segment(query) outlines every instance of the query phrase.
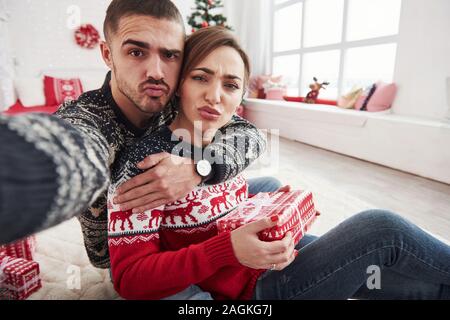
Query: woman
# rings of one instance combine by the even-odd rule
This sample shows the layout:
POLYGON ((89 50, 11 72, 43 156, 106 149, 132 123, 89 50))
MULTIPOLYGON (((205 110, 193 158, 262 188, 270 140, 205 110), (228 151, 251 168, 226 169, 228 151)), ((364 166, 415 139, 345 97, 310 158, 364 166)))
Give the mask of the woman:
POLYGON ((140 171, 133 165, 150 153, 165 151, 196 158, 211 141, 216 131, 230 120, 241 101, 250 71, 248 59, 231 34, 223 28, 212 27, 197 31, 188 39, 185 49, 185 60, 178 94, 180 98, 179 114, 170 126, 163 128, 154 135, 145 137, 120 156, 117 167, 113 171, 113 183, 109 193, 109 244, 112 271, 115 288, 122 297, 134 299, 161 299, 179 292, 193 284, 212 294, 215 299, 285 299, 410 298, 450 298, 450 247, 432 237, 395 214, 378 210, 367 211, 350 218, 320 238, 306 236, 296 246, 289 233, 282 240, 268 243, 259 240, 256 233, 277 223, 268 219, 255 222, 230 232, 217 235, 216 220, 225 215, 239 204, 238 192, 246 194, 246 180, 239 176, 232 180, 212 187, 200 185, 184 198, 172 204, 142 213, 121 210, 112 202, 116 187, 140 171), (366 285, 372 271, 381 271, 381 286, 375 284, 375 289, 366 285))

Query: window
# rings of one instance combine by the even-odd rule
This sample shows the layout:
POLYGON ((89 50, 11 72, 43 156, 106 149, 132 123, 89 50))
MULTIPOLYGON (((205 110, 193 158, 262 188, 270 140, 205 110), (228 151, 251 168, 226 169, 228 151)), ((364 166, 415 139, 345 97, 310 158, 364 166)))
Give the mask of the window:
POLYGON ((349 48, 347 51, 345 64, 344 81, 342 85, 344 92, 347 92, 355 86, 362 87, 367 87, 374 83, 374 81, 379 80, 386 82, 392 81, 395 64, 396 45, 391 43, 392 44, 386 44, 370 46, 349 48), (371 63, 372 61, 376 61, 378 60, 383 62, 381 63, 371 63))
POLYGON ((274 36, 274 50, 279 51, 286 51, 299 48, 301 44, 301 29, 302 7, 302 3, 298 3, 284 8, 282 8, 275 13, 274 36))
POLYGON ((305 1, 305 19, 304 24, 305 28, 304 37, 304 47, 313 47, 337 43, 341 42, 342 34, 343 12, 343 6, 344 0, 315 0, 311 1, 305 1))
POLYGON ((300 57, 299 55, 282 55, 284 56, 275 57, 273 61, 273 74, 283 75, 283 80, 288 86, 288 95, 297 95, 298 91, 299 83, 300 57))
POLYGON ((273 75, 283 75, 288 87, 288 94, 304 96, 310 91, 309 86, 313 81, 313 77, 317 77, 320 82, 329 81, 330 85, 320 93, 320 98, 335 99, 355 87, 366 87, 379 80, 389 82, 393 80, 397 47, 401 6, 401 0, 273 0, 274 11, 273 28, 272 71, 273 75))
POLYGON ((323 78, 331 84, 324 89, 324 90, 320 92, 320 98, 326 98, 333 99, 337 96, 338 90, 337 83, 338 83, 340 59, 340 54, 339 50, 332 50, 328 51, 311 52, 303 54, 303 63, 301 92, 309 92, 309 86, 315 76, 320 75, 319 81, 324 81, 323 78))

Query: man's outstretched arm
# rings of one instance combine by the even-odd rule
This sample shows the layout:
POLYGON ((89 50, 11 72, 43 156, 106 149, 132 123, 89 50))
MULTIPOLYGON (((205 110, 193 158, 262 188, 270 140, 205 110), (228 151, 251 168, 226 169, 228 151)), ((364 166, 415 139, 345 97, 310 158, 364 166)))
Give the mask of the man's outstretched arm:
POLYGON ((98 198, 100 194, 106 190, 109 182, 109 174, 108 163, 109 151, 106 143, 94 143, 91 137, 96 136, 95 132, 87 132, 51 115, 37 114, 28 114, 12 117, 0 116, 0 243, 7 243, 56 225, 70 218, 84 210, 98 198))

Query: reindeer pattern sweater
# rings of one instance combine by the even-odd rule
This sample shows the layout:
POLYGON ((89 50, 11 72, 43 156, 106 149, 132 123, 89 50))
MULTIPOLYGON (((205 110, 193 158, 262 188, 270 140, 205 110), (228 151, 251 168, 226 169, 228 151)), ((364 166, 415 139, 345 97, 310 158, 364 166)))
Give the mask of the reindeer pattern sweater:
POLYGON ((112 201, 117 187, 130 178, 140 173, 135 164, 142 160, 146 155, 161 152, 170 152, 187 157, 193 157, 197 149, 176 139, 168 127, 164 127, 153 135, 142 139, 134 145, 126 149, 120 154, 112 171, 112 182, 108 194, 108 242, 115 288, 122 297, 129 299, 160 299, 179 292, 194 284, 211 293, 215 299, 251 299, 259 275, 264 271, 247 268, 241 265, 235 257, 231 242, 230 233, 217 234, 216 220, 232 211, 239 203, 246 199, 248 190, 246 181, 241 175, 225 182, 213 185, 200 185, 184 197, 173 203, 135 215, 130 211, 122 211, 112 201))

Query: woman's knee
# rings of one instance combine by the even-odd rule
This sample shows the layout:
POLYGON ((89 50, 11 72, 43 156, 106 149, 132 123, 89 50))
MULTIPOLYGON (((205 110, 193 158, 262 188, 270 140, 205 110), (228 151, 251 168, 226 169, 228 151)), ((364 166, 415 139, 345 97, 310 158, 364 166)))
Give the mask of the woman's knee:
POLYGON ((281 188, 282 186, 281 182, 277 179, 273 177, 261 177, 257 178, 253 178, 248 180, 249 188, 249 193, 252 194, 256 194, 262 192, 274 192, 281 188))
POLYGON ((393 212, 387 210, 377 209, 372 209, 361 212, 354 217, 358 222, 365 223, 370 229, 374 230, 383 231, 381 230, 390 231, 402 231, 410 229, 411 223, 399 215, 393 212))
POLYGON ((277 178, 271 177, 267 177, 265 178, 266 188, 272 190, 271 192, 275 191, 282 187, 282 183, 277 178))

